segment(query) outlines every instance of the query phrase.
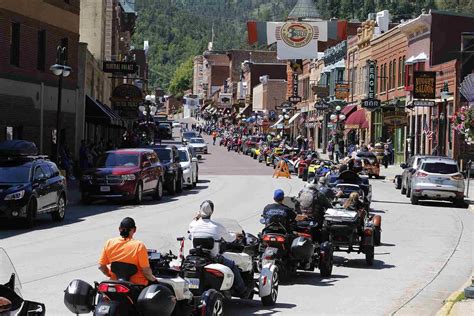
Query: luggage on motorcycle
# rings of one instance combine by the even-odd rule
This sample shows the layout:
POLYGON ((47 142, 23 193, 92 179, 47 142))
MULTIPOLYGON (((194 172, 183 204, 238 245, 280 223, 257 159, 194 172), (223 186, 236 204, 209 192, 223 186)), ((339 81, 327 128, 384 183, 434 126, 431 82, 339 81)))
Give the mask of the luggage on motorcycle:
POLYGON ((72 280, 64 292, 64 302, 67 308, 74 314, 87 314, 91 312, 94 308, 95 289, 91 285, 84 281, 77 279, 72 280))
POLYGON ((292 242, 291 249, 291 253, 296 259, 301 260, 310 260, 314 253, 314 245, 311 239, 310 239, 303 237, 296 237, 292 242))
POLYGON ((21 140, 10 140, 6 141, 0 142, 0 156, 5 156, 9 157, 16 156, 34 156, 38 154, 38 150, 35 144, 32 142, 21 140))
POLYGON ((175 307, 176 303, 176 298, 171 290, 167 286, 160 284, 152 284, 141 291, 137 301, 137 305, 140 312, 145 316, 164 316, 171 315, 175 307))

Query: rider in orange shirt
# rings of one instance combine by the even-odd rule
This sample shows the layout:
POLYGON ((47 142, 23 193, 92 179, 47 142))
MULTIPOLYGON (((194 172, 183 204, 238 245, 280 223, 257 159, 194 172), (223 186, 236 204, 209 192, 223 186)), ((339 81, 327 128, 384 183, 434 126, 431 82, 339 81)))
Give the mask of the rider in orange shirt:
POLYGON ((131 277, 130 282, 135 284, 148 285, 149 281, 154 282, 156 280, 151 271, 149 263, 147 250, 143 242, 133 239, 136 229, 135 221, 129 217, 125 217, 120 224, 119 230, 121 237, 118 237, 110 239, 106 242, 99 260, 99 270, 105 275, 113 280, 117 279, 116 275, 110 271, 108 266, 113 262, 119 262, 133 264, 137 267, 138 270, 136 274, 131 277))

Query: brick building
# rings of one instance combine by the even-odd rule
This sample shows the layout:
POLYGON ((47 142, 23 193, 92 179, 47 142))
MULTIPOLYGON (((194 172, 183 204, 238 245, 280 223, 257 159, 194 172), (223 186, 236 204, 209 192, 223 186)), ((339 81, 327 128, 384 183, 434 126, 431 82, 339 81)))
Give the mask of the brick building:
POLYGON ((55 130, 58 88, 58 79, 48 68, 56 62, 56 47, 61 44, 66 47, 67 63, 72 69, 71 74, 63 80, 61 126, 60 137, 73 150, 77 145, 77 122, 76 117, 83 107, 78 99, 78 90, 77 86, 78 66, 79 20, 80 5, 79 0, 64 1, 60 0, 5 0, 0 2, 0 45, 3 49, 0 55, 0 114, 0 140, 13 138, 30 140, 36 143, 43 154, 53 154, 53 136, 55 130))

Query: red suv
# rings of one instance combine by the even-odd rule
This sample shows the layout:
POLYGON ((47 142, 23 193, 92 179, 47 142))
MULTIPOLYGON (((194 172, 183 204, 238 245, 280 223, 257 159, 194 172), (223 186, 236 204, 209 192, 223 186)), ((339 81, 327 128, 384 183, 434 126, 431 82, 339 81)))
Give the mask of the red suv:
POLYGON ((115 199, 130 200, 137 204, 141 203, 142 199, 144 195, 152 195, 154 199, 159 200, 162 198, 163 190, 163 169, 155 152, 150 149, 121 149, 107 152, 99 157, 95 168, 90 169, 85 172, 81 179, 81 195, 83 203, 87 204, 91 203, 94 199, 115 199))

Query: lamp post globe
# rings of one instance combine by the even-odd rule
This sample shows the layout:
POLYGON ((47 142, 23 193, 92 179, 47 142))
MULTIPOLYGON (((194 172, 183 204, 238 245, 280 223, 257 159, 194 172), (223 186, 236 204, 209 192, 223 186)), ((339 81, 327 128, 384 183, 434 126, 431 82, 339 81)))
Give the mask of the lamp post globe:
POLYGON ((331 114, 330 119, 331 121, 335 121, 337 117, 336 114, 331 114))
POLYGON ((341 111, 341 106, 337 105, 339 106, 336 106, 335 110, 336 108, 336 111, 340 112, 338 111, 341 111))
POLYGON ((339 116, 339 120, 344 121, 346 118, 347 117, 343 114, 342 114, 340 115, 339 116))
POLYGON ((62 75, 64 67, 64 66, 59 64, 55 64, 51 66, 50 69, 54 75, 58 76, 62 75))

